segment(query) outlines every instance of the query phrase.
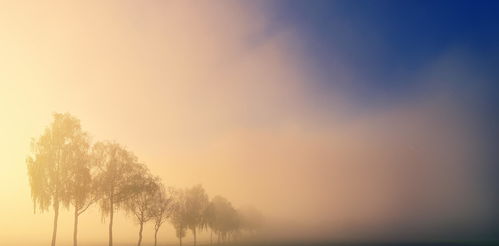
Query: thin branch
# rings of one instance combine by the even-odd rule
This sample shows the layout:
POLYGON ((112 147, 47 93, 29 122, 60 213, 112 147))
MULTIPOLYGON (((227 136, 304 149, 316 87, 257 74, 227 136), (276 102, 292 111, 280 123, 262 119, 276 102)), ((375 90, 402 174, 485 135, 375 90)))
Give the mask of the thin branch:
POLYGON ((94 198, 89 201, 84 209, 80 210, 80 212, 78 212, 78 215, 80 215, 84 212, 94 203, 98 200, 97 196, 94 197, 94 198))

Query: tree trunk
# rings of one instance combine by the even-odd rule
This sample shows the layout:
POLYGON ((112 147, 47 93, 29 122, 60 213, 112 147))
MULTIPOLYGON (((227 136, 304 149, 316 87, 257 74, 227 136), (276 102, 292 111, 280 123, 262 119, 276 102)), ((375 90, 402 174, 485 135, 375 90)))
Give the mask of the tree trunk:
POLYGON ((214 230, 210 229, 210 245, 214 244, 213 243, 213 231, 214 230))
POLYGON ((54 213, 53 230, 51 246, 55 246, 56 245, 57 227, 59 212, 59 202, 57 198, 56 198, 53 206, 55 214, 54 213))
POLYGON ((79 216, 77 207, 75 205, 74 216, 74 224, 73 241, 73 246, 77 246, 77 240, 78 224, 78 218, 79 216))
POLYGON ((154 241, 154 246, 157 246, 157 234, 159 230, 159 227, 157 227, 155 228, 154 241))
POLYGON ((141 244, 142 238, 143 226, 143 222, 140 222, 139 237, 138 243, 137 246, 140 246, 141 244))
POLYGON ((182 237, 179 237, 180 245, 181 246, 182 246, 182 237))
POLYGON ((194 241, 194 246, 196 246, 196 228, 194 228, 192 229, 193 233, 194 241))
POLYGON ((113 236, 112 229, 113 225, 114 207, 113 199, 111 196, 110 203, 110 214, 109 231, 109 246, 112 246, 113 244, 113 236))

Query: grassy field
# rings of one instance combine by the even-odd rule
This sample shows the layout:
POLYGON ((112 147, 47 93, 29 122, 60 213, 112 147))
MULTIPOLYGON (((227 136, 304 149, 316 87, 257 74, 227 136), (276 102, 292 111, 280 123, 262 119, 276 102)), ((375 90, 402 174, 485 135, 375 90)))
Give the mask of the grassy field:
MULTIPOLYGON (((213 246, 400 246, 455 246, 453 245, 460 246, 492 246, 499 245, 499 240, 478 240, 474 241, 449 241, 419 242, 398 242, 394 241, 390 242, 284 242, 280 243, 276 242, 268 243, 263 242, 257 243, 233 243, 213 244, 213 246)), ((97 244, 83 244, 82 242, 81 246, 107 246, 107 243, 97 244)), ((135 246, 136 243, 123 243, 121 244, 114 244, 114 246, 135 246)), ((158 244, 158 246, 178 246, 179 244, 168 243, 166 244, 158 244)), ((192 243, 184 243, 183 246, 192 246, 192 243)), ((210 244, 198 244, 198 246, 210 246, 210 244)), ((142 246, 152 246, 152 244, 142 244, 142 246)))

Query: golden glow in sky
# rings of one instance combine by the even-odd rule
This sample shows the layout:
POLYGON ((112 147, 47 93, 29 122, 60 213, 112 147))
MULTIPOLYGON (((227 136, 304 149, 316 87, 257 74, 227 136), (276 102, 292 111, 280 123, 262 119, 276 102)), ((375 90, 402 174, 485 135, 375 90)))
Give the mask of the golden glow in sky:
MULTIPOLYGON (((0 239, 10 243, 50 242, 52 213, 33 214, 25 162, 31 138, 39 136, 50 122, 54 112, 68 112, 80 119, 84 130, 89 132, 94 140, 114 140, 125 145, 168 184, 179 187, 202 184, 210 195, 225 195, 237 206, 252 205, 261 209, 270 221, 269 231, 280 237, 296 229, 302 237, 327 236, 332 230, 337 237, 347 237, 371 230, 374 225, 395 226, 401 221, 413 221, 415 227, 430 223, 478 220, 486 208, 479 181, 475 179, 473 166, 468 163, 476 158, 476 146, 465 116, 451 110, 456 106, 454 99, 443 96, 436 90, 417 98, 407 98, 390 107, 369 111, 355 110, 346 92, 336 89, 326 92, 318 88, 317 79, 302 49, 303 40, 291 27, 270 30, 264 7, 237 2, 168 2, 156 1, 145 4, 137 2, 35 2, 11 1, 0 8, 0 107, 0 190, 3 198, 0 207, 0 239), (324 97, 334 98, 328 107, 323 107, 324 97), (285 223, 289 228, 275 229, 285 223)), ((94 208, 80 218, 80 242, 100 242, 106 240, 106 224, 102 222, 98 209, 94 208)), ((115 223, 116 241, 121 242, 135 241, 137 225, 122 213, 115 223)), ((70 242, 72 234, 71 215, 65 212, 61 216, 59 242, 70 242)), ((163 241, 176 240, 170 226, 163 228, 163 241)), ((146 228, 145 242, 151 242, 151 228, 146 228)))

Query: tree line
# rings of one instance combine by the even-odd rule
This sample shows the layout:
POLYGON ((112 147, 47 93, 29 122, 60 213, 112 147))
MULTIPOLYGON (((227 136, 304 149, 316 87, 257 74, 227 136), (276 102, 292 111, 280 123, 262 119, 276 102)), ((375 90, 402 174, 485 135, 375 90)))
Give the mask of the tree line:
POLYGON ((227 199, 217 195, 210 200, 202 185, 198 185, 185 189, 180 189, 165 185, 159 177, 152 174, 145 164, 139 162, 137 156, 122 145, 109 141, 102 141, 92 144, 87 132, 83 131, 79 120, 68 113, 63 114, 57 113, 53 115, 53 121, 39 138, 32 140, 30 155, 26 159, 34 210, 43 212, 53 209, 54 214, 51 246, 56 246, 57 226, 60 207, 72 209, 74 218, 73 245, 77 246, 78 238, 78 217, 94 204, 99 206, 103 218, 108 218, 108 245, 113 246, 113 225, 115 212, 122 209, 139 223, 139 229, 137 246, 141 245, 143 237, 142 233, 146 223, 152 223, 154 232, 154 245, 157 246, 157 236, 162 225, 166 222, 172 223, 181 246, 187 231, 191 231, 196 246, 198 230, 210 230, 210 244, 213 244, 213 234, 215 234, 217 242, 234 240, 244 231, 254 231, 262 224, 262 216, 256 209, 236 210, 227 199))

